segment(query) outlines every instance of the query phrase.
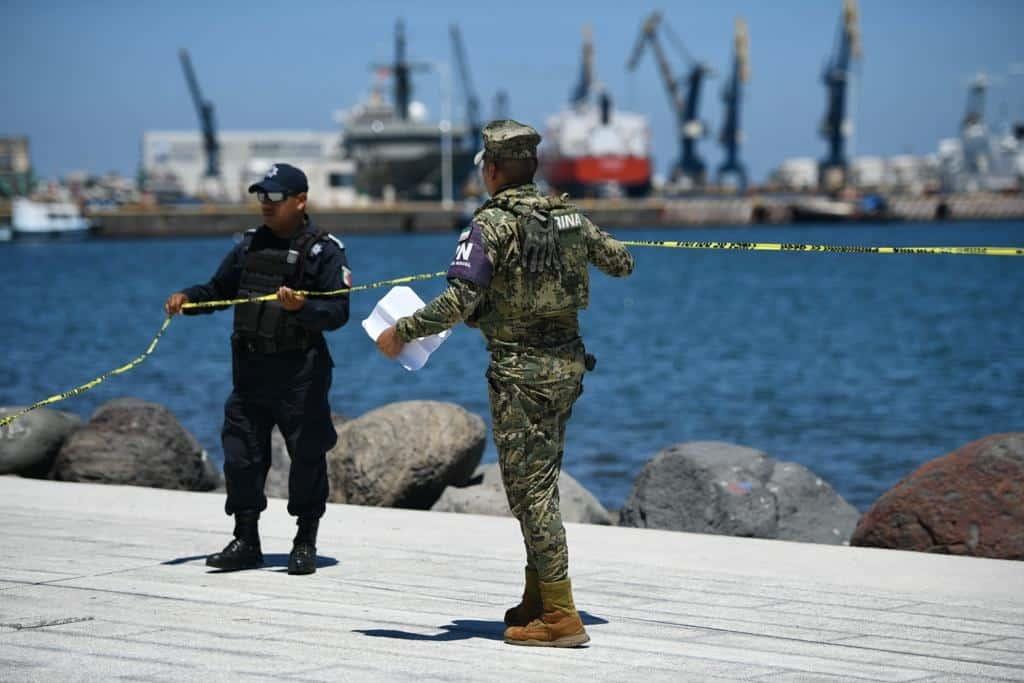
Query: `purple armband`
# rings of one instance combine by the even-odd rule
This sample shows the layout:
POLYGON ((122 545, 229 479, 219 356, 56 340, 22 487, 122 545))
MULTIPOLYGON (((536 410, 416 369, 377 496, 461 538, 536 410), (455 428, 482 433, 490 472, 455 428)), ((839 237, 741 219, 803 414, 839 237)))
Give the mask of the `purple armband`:
POLYGON ((447 279, 461 279, 485 287, 489 285, 492 277, 493 266, 484 248, 481 227, 474 222, 464 230, 460 236, 454 257, 450 264, 447 274, 447 279))

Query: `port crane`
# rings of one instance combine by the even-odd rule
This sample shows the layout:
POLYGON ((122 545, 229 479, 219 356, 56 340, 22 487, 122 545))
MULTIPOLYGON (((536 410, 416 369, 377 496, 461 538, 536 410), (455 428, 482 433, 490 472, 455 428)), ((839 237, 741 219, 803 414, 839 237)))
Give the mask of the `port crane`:
POLYGON ((748 179, 745 165, 739 159, 739 145, 742 139, 742 133, 740 127, 740 109, 743 84, 749 80, 749 48, 747 26, 743 19, 737 19, 735 24, 733 64, 729 80, 723 89, 722 96, 725 109, 725 118, 719 139, 725 153, 725 159, 718 168, 716 181, 721 185, 723 177, 730 175, 736 176, 738 190, 742 193, 746 188, 748 179))
POLYGON ((200 194, 214 198, 220 198, 224 196, 224 184, 221 176, 220 161, 220 146, 217 136, 213 102, 203 99, 188 51, 184 49, 179 49, 179 57, 191 95, 194 104, 199 118, 206 162, 205 168, 200 181, 200 194))
POLYGON ((466 114, 468 126, 467 138, 463 143, 467 148, 476 149, 482 147, 481 130, 482 126, 480 118, 480 104, 473 83, 460 31, 456 24, 450 24, 450 33, 455 59, 457 64, 461 87, 466 101, 466 114))
POLYGON ((570 103, 575 107, 582 107, 589 99, 593 86, 593 78, 594 70, 593 66, 594 54, 592 32, 590 26, 584 26, 583 32, 582 55, 580 77, 571 94, 570 103))
POLYGON ((827 157, 819 162, 819 185, 826 190, 836 190, 846 184, 848 173, 848 162, 845 149, 847 139, 852 133, 852 124, 848 117, 847 93, 852 71, 852 63, 861 57, 857 0, 844 0, 843 10, 832 56, 824 68, 823 80, 827 93, 826 112, 820 128, 821 134, 828 143, 827 157))
POLYGON ((704 78, 715 75, 709 65, 692 57, 659 12, 654 12, 645 20, 627 65, 630 71, 635 70, 646 46, 650 46, 653 52, 673 110, 676 115, 681 148, 680 157, 672 168, 672 180, 682 179, 691 187, 704 186, 706 179, 706 165, 699 155, 697 148, 698 141, 705 136, 706 127, 698 116, 699 102, 704 78), (685 81, 685 95, 680 80, 675 77, 659 38, 660 29, 666 34, 689 65, 685 81))
POLYGON ((494 119, 508 119, 510 110, 508 92, 504 90, 498 90, 496 93, 494 103, 494 119))

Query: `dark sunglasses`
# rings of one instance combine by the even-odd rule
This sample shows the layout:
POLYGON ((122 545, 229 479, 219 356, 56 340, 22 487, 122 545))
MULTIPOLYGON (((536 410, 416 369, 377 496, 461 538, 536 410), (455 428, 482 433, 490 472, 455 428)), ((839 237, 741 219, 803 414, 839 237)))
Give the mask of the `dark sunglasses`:
POLYGON ((277 203, 282 201, 291 195, 287 192, 279 191, 275 191, 269 192, 260 190, 255 193, 257 198, 260 203, 277 203))

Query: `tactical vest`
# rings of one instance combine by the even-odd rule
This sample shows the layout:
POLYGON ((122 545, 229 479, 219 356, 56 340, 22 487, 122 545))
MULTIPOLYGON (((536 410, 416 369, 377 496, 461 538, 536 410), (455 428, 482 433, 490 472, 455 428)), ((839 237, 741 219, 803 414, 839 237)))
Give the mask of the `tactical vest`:
POLYGON ((541 220, 550 221, 557 232, 562 267, 531 273, 518 261, 518 252, 512 262, 496 266, 495 277, 491 286, 492 291, 501 295, 489 297, 488 305, 479 320, 482 330, 493 329, 503 338, 502 330, 514 330, 518 328, 526 330, 537 319, 574 316, 579 309, 586 308, 589 302, 589 281, 587 248, 583 230, 588 219, 564 199, 541 196, 533 193, 513 194, 496 196, 487 206, 500 208, 516 216, 519 235, 518 243, 522 245, 522 235, 529 221, 541 220))
MULTIPOLYGON (((294 314, 286 311, 277 300, 238 305, 234 307, 233 341, 244 351, 266 354, 309 349, 318 339, 320 334, 306 330, 296 319, 294 314)), ((255 297, 275 293, 282 286, 300 288, 309 251, 315 243, 327 235, 322 232, 304 232, 293 238, 289 249, 266 249, 258 251, 250 250, 255 231, 246 233, 243 246, 244 263, 239 285, 239 297, 255 297)))

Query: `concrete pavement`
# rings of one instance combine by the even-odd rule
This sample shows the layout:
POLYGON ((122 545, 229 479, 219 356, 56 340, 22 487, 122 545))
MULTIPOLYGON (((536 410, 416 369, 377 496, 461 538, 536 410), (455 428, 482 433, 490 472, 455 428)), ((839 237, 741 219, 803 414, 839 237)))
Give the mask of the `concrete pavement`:
POLYGON ((587 649, 563 650, 511 647, 501 642, 501 616, 521 592, 523 553, 513 519, 332 505, 321 525, 319 572, 302 578, 284 573, 294 525, 281 500, 273 500, 261 523, 266 569, 226 574, 208 572, 203 558, 226 544, 230 530, 221 495, 0 478, 0 681, 129 679, 134 680, 599 680, 917 681, 962 680, 1024 680, 1024 563, 621 528, 567 525, 576 598, 593 641, 587 649))

